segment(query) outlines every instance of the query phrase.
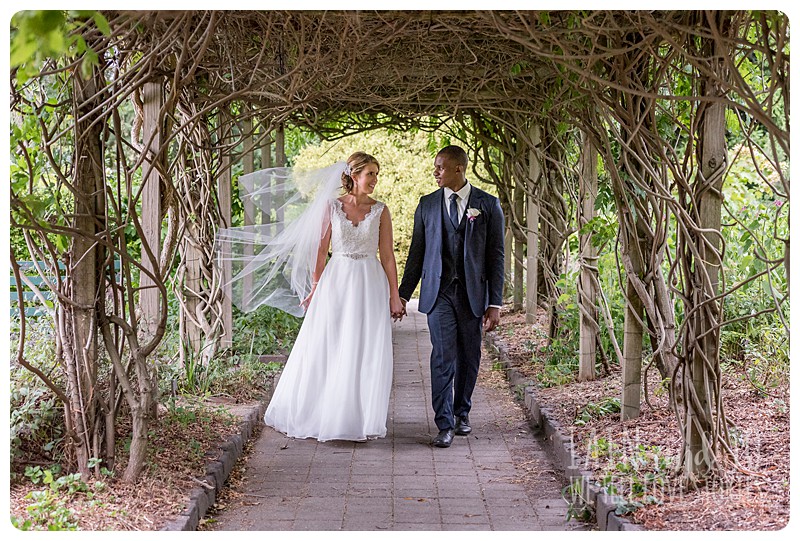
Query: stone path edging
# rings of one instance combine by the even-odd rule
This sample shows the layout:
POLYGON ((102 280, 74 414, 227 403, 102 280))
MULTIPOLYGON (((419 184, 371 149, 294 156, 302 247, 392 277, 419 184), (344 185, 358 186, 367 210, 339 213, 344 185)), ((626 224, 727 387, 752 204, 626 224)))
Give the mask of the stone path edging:
POLYGON ((571 484, 580 479, 581 493, 594 512, 598 530, 605 531, 645 531, 641 526, 633 523, 623 516, 616 515, 615 510, 621 498, 606 493, 606 491, 592 480, 591 473, 581 468, 581 459, 575 455, 571 439, 547 408, 542 406, 536 398, 536 387, 520 372, 511 366, 510 358, 505 347, 500 341, 495 339, 494 333, 486 333, 484 339, 487 346, 499 354, 499 362, 505 371, 509 384, 514 392, 520 395, 531 418, 531 422, 543 431, 546 442, 550 445, 554 461, 571 484))
POLYGON ((261 423, 269 401, 269 397, 242 414, 243 419, 239 424, 239 431, 231 435, 217 447, 222 451, 221 455, 206 465, 206 475, 203 481, 203 486, 192 490, 189 495, 189 503, 184 511, 174 519, 166 524, 160 531, 196 531, 201 520, 205 515, 210 507, 214 505, 217 495, 230 475, 236 463, 243 454, 245 444, 254 434, 255 430, 261 423))
MULTIPOLYGON (((499 354, 498 361, 504 369, 510 386, 514 392, 520 394, 533 424, 541 429, 551 449, 554 460, 570 483, 580 480, 581 493, 593 509, 598 529, 602 531, 643 531, 642 527, 614 513, 620 497, 610 495, 592 480, 591 473, 580 468, 580 460, 574 453, 571 440, 546 407, 541 406, 536 397, 536 387, 516 369, 512 367, 506 348, 490 333, 485 335, 485 344, 499 354)), ((163 527, 160 531, 195 531, 210 507, 214 505, 217 495, 230 475, 238 459, 242 456, 245 444, 251 437, 261 422, 269 400, 268 397, 244 414, 237 433, 231 435, 218 446, 222 454, 207 465, 203 486, 192 490, 189 495, 189 503, 183 512, 163 527)))

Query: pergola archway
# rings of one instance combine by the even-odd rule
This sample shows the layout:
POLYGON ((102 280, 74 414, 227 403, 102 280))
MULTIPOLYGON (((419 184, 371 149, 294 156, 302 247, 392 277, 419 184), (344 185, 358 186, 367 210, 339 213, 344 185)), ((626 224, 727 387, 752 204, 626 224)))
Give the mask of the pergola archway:
MULTIPOLYGON (((38 219, 24 182, 12 192, 12 224, 25 230, 31 247, 42 258, 67 265, 66 279, 52 284, 61 302, 56 314, 70 385, 63 393, 79 465, 105 453, 98 446, 102 415, 114 406, 99 392, 88 405, 80 389, 94 388, 99 378, 111 378, 124 389, 135 421, 128 480, 136 479, 146 444, 147 411, 153 406, 152 374, 146 359, 164 335, 168 291, 164 278, 177 267, 184 340, 208 360, 230 337, 230 313, 212 257, 214 231, 230 222, 231 165, 241 160, 244 171, 283 163, 282 131, 286 125, 302 126, 328 138, 381 126, 433 129, 447 121, 472 141, 471 156, 485 165, 508 216, 508 246, 515 304, 533 314, 538 303, 553 308, 566 237, 580 227, 581 378, 594 378, 596 332, 610 318, 598 293, 592 223, 599 157, 618 212, 618 234, 627 300, 624 341, 617 349, 624 370, 623 417, 637 416, 640 397, 643 335, 650 335, 659 371, 671 381, 676 414, 684 431, 683 468, 689 479, 716 471, 727 448, 727 426, 719 395, 719 335, 722 299, 732 286, 721 281, 721 188, 726 168, 725 120, 740 123, 751 151, 763 157, 775 194, 788 201, 789 119, 788 19, 782 13, 730 11, 384 12, 103 12, 101 16, 80 13, 63 24, 77 39, 64 54, 11 70, 16 82, 11 108, 19 121, 41 117, 41 148, 56 149, 74 159, 45 158, 75 199, 74 215, 58 224, 38 219), (121 229, 132 227, 142 242, 141 261, 129 256, 121 229), (101 339, 116 368, 105 376, 94 371, 101 339), (65 102, 47 95, 53 78, 66 82, 65 102), (47 244, 48 233, 71 239, 68 251, 47 244), (137 112, 134 119, 121 118, 120 105, 131 100, 137 112), (759 147, 749 135, 755 130, 767 138, 767 148, 759 147), (670 252, 665 238, 676 231, 677 244, 670 252), (676 322, 675 302, 682 302, 683 321, 676 322), (135 377, 122 365, 125 358, 134 362, 135 377), (121 259, 119 280, 112 266, 121 259)), ((788 237, 783 256, 769 265, 788 264, 788 237)))

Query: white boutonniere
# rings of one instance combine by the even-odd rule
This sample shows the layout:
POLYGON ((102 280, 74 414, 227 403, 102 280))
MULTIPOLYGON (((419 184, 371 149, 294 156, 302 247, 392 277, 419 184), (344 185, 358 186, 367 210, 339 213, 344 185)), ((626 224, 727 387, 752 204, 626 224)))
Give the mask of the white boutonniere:
POLYGON ((466 211, 467 216, 470 222, 474 222, 479 215, 480 217, 481 211, 478 209, 472 208, 468 208, 466 211))

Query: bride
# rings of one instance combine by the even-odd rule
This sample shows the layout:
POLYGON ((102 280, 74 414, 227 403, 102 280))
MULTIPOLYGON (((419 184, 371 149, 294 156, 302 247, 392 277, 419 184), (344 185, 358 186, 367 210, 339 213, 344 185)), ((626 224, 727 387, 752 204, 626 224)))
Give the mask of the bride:
MULTIPOLYGON (((390 213, 385 204, 370 198, 378 179, 379 164, 375 157, 357 151, 343 164, 337 164, 326 174, 339 180, 344 193, 340 198, 330 192, 330 179, 306 210, 270 241, 258 256, 271 267, 283 259, 274 255, 290 246, 291 288, 305 313, 305 318, 265 414, 265 423, 288 436, 296 438, 315 438, 320 441, 337 440, 361 441, 386 436, 386 421, 392 377, 391 319, 402 319, 403 307, 399 293, 390 213), (317 229, 318 245, 311 250, 311 243, 297 238, 317 229), (291 230, 301 228, 307 233, 301 234, 291 230)), ((259 286, 247 288, 266 293, 266 300, 240 290, 239 302, 251 309, 260 304, 277 304, 269 301, 287 297, 272 285, 281 280, 288 283, 287 270, 271 273, 267 279, 254 280, 259 286)), ((253 277, 252 262, 244 266, 253 277)))

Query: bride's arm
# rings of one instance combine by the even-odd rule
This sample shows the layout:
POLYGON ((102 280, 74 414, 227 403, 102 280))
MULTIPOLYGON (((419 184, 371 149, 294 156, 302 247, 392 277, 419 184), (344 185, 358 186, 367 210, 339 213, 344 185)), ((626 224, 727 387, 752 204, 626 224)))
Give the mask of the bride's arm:
POLYGON ((301 302, 301 306, 306 309, 310 303, 315 291, 318 282, 325 268, 331 237, 331 226, 329 221, 325 231, 322 237, 318 249, 316 263, 315 267, 312 273, 312 286, 309 295, 301 302))
POLYGON ((397 270, 393 244, 393 238, 392 223, 389 209, 385 206, 380 218, 379 237, 379 248, 380 260, 388 280, 390 292, 390 310, 392 315, 397 318, 401 317, 404 310, 402 303, 399 296, 397 270))
POLYGON ((316 265, 313 274, 312 272, 313 280, 313 284, 316 284, 319 280, 324 270, 326 263, 330 245, 331 237, 331 225, 329 223, 324 234, 320 240, 320 244, 318 249, 316 265))

